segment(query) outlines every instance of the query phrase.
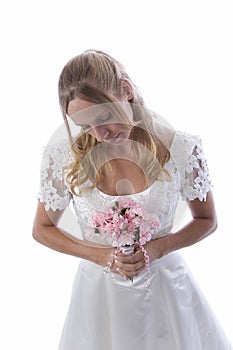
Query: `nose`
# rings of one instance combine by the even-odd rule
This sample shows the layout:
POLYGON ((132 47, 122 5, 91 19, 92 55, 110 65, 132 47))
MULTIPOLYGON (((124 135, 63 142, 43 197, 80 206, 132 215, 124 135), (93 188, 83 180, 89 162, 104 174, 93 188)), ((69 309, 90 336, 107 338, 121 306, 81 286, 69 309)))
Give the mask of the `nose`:
POLYGON ((102 126, 98 126, 93 129, 93 130, 95 137, 99 142, 101 142, 106 139, 107 139, 110 133, 110 131, 106 128, 108 127, 102 126))

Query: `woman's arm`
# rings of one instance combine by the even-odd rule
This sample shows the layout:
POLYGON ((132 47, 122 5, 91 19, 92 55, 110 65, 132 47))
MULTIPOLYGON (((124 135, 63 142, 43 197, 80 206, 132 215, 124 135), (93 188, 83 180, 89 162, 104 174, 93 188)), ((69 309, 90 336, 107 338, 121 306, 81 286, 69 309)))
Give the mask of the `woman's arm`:
MULTIPOLYGON (((112 259, 111 255, 114 253, 114 248, 109 248, 102 246, 93 243, 72 238, 69 234, 60 231, 55 225, 59 220, 61 212, 54 212, 48 215, 44 208, 43 204, 39 202, 33 226, 33 237, 40 243, 48 247, 63 253, 71 255, 91 261, 105 267, 112 259)), ((212 192, 208 192, 206 200, 202 202, 198 199, 189 202, 189 206, 192 216, 192 220, 185 226, 175 233, 169 234, 167 236, 150 241, 144 246, 149 256, 150 262, 161 258, 171 252, 194 244, 203 239, 216 230, 217 226, 217 220, 212 192)), ((118 253, 117 262, 113 264, 112 271, 128 278, 136 276, 145 269, 144 256, 140 248, 132 256, 128 256, 118 253)))
POLYGON ((154 255, 151 248, 150 250, 150 256, 152 261, 157 258, 160 258, 165 255, 173 251, 186 247, 190 246, 198 242, 203 239, 216 230, 217 226, 217 218, 215 209, 213 196, 212 192, 208 192, 207 196, 206 201, 201 201, 197 199, 190 201, 189 206, 192 217, 192 220, 178 231, 177 232, 160 239, 159 239, 154 242, 155 250, 154 255))
MULTIPOLYGON (((149 256, 150 262, 163 257, 167 254, 176 250, 193 245, 203 239, 216 230, 217 226, 217 220, 213 196, 212 192, 208 192, 206 201, 201 201, 197 199, 190 201, 189 206, 192 218, 190 222, 175 233, 169 234, 167 236, 150 241, 144 246, 149 256)), ((143 268, 144 255, 139 249, 133 256, 124 256, 119 253, 118 260, 118 267, 121 274, 130 277, 136 276, 143 268)))
POLYGON ((32 234, 34 239, 40 243, 50 248, 59 252, 75 256, 80 258, 85 259, 103 266, 107 266, 107 262, 111 260, 111 255, 115 248, 104 247, 90 242, 84 241, 74 238, 67 233, 62 231, 56 227, 63 212, 58 210, 54 212, 51 210, 47 213, 44 207, 44 204, 39 202, 34 220, 32 234))

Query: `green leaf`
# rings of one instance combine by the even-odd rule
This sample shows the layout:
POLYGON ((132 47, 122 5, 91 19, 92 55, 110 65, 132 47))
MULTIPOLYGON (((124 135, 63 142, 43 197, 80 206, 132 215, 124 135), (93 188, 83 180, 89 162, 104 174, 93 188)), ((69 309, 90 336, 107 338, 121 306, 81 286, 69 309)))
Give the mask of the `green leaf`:
POLYGON ((140 227, 137 227, 135 233, 135 241, 139 241, 140 237, 140 227))
POLYGON ((113 208, 112 208, 114 211, 118 209, 119 207, 119 203, 117 200, 114 204, 113 208))
POLYGON ((120 215, 124 216, 127 209, 128 208, 123 208, 120 213, 120 215))

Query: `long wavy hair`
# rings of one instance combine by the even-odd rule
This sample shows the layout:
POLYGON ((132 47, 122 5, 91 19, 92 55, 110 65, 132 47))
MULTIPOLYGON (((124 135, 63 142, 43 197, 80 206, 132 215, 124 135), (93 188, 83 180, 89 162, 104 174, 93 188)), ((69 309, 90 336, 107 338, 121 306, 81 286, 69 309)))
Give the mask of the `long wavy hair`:
POLYGON ((73 161, 68 166, 68 171, 66 177, 66 181, 75 195, 79 195, 83 192, 94 187, 98 187, 101 174, 108 169, 112 169, 111 164, 111 160, 107 158, 106 145, 97 141, 97 139, 86 132, 80 132, 77 138, 73 139, 67 118, 68 103, 77 97, 95 104, 106 104, 110 110, 111 114, 127 127, 131 128, 131 138, 136 142, 133 142, 133 148, 137 159, 137 163, 143 171, 147 179, 160 180, 169 180, 169 175, 164 166, 170 158, 170 151, 156 135, 156 131, 153 124, 153 117, 152 112, 147 109, 143 99, 138 89, 127 74, 123 65, 108 54, 104 52, 96 50, 87 50, 79 55, 71 59, 64 67, 60 75, 58 85, 59 102, 60 106, 71 144, 72 156, 73 161), (129 102, 132 109, 134 122, 132 124, 119 103, 117 103, 122 96, 122 81, 127 81, 130 85, 132 89, 132 98, 129 102))

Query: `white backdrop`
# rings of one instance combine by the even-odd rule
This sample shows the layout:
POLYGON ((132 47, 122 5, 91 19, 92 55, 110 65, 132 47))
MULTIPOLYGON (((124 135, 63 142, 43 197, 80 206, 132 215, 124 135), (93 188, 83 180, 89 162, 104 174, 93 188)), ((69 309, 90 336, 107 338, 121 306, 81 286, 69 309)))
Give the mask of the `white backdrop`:
POLYGON ((232 325, 233 321, 232 242, 232 202, 231 169, 232 135, 230 122, 233 114, 232 98, 233 62, 232 38, 233 28, 231 1, 201 0, 154 0, 132 1, 128 0, 71 1, 44 1, 14 0, 1 5, 1 66, 1 170, 2 195, 1 206, 1 303, 0 307, 1 329, 0 348, 6 350, 11 349, 56 350, 69 302, 73 278, 79 262, 76 258, 60 254, 38 244, 31 238, 31 230, 36 208, 40 165, 42 149, 52 134, 63 122, 58 106, 57 89, 58 77, 63 66, 70 58, 88 48, 105 50, 121 61, 126 67, 130 76, 142 92, 148 106, 164 117, 177 129, 200 135, 203 141, 214 186, 214 193, 218 214, 219 224, 217 232, 197 245, 182 250, 194 275, 199 282, 228 336, 233 343, 232 325))

